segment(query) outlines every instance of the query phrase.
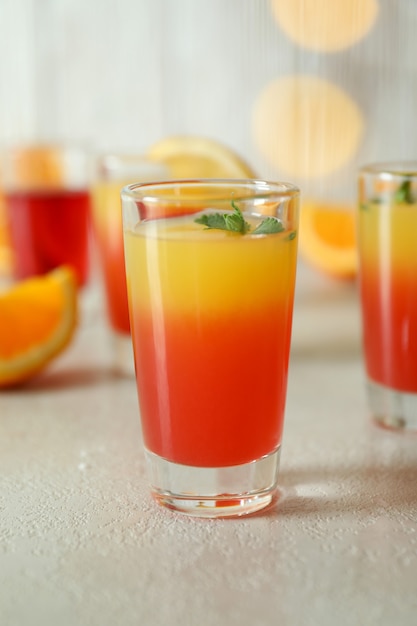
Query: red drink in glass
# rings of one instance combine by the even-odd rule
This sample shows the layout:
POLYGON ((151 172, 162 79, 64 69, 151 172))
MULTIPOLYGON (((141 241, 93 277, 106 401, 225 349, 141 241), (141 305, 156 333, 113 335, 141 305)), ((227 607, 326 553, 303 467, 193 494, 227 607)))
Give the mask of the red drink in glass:
POLYGON ((80 287, 86 283, 88 272, 88 241, 90 202, 88 190, 46 189, 48 190, 19 190, 7 192, 5 196, 7 206, 11 240, 14 252, 14 269, 16 278, 21 279, 33 275, 43 274, 62 264, 71 265, 76 272, 80 287))

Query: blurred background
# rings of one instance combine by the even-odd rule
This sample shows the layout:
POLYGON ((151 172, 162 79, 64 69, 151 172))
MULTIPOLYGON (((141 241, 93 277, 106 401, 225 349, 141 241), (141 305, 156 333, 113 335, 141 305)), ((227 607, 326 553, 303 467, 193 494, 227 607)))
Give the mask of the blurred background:
POLYGON ((417 0, 0 0, 0 149, 9 144, 60 141, 81 143, 93 151, 126 150, 140 152, 161 139, 172 134, 195 134, 221 141, 250 163, 260 177, 285 180, 299 184, 305 197, 329 202, 354 202, 356 193, 356 171, 359 164, 377 160, 416 158, 417 137, 417 0))
POLYGON ((324 190, 327 185, 347 189, 353 168, 361 161, 415 156, 417 141, 417 36, 417 1, 411 0, 2 0, 0 4, 0 138, 1 144, 32 141, 73 140, 101 149, 127 148, 140 149, 171 133, 191 133, 214 137, 230 145, 247 158, 262 175, 296 180, 324 190))

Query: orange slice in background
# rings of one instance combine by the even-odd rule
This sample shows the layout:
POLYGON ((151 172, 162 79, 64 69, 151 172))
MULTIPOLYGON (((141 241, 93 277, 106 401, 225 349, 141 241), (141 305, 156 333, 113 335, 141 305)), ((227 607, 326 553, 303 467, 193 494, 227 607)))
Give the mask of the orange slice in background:
POLYGON ((77 283, 74 271, 70 267, 62 266, 45 275, 28 279, 14 285, 0 293, 0 387, 12 386, 28 379, 41 370, 68 345, 73 336, 77 323, 77 283))
POLYGON ((150 158, 163 163, 169 168, 172 178, 177 179, 202 178, 255 178, 256 174, 248 163, 247 163, 229 147, 215 140, 191 135, 174 135, 163 139, 151 146, 147 153, 150 158))
POLYGON ((11 153, 10 158, 13 164, 13 178, 20 188, 55 188, 61 186, 63 182, 63 169, 62 156, 57 147, 45 145, 46 146, 33 146, 14 149, 11 153))
POLYGON ((299 246, 300 255, 307 263, 324 273, 337 278, 351 279, 355 277, 357 273, 356 224, 356 213, 354 207, 350 205, 329 204, 317 202, 305 202, 301 208, 299 246))

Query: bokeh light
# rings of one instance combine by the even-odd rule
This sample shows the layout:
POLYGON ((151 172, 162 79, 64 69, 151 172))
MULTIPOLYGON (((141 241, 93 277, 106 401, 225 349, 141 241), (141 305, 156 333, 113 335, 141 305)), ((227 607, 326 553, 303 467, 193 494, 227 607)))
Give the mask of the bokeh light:
POLYGON ((271 0, 273 15, 284 32, 294 41, 301 46, 314 50, 328 52, 341 50, 354 44, 366 35, 374 24, 379 12, 379 5, 377 0, 271 0))
POLYGON ((298 178, 310 179, 330 174, 353 158, 363 134, 364 122, 361 111, 349 95, 338 86, 326 80, 311 75, 292 75, 282 77, 271 82, 263 89, 255 103, 253 115, 253 132, 254 140, 261 154, 276 170, 298 178))

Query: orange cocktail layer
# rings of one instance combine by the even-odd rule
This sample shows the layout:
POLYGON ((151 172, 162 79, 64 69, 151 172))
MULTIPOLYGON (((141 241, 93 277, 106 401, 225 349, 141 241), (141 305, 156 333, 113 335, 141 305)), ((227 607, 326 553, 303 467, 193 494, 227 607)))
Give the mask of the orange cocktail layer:
POLYGON ((417 204, 405 204, 387 205, 374 203, 360 210, 361 293, 363 320, 363 334, 365 358, 369 377, 376 382, 404 392, 417 392, 417 204))
POLYGON ((145 446, 151 451, 171 461, 188 465, 212 467, 236 465, 254 460, 273 451, 280 445, 286 393, 296 259, 296 238, 288 232, 263 236, 240 235, 213 230, 209 231, 194 223, 191 218, 152 221, 139 225, 135 233, 126 233, 126 247, 133 340, 135 344, 137 380, 145 446))

